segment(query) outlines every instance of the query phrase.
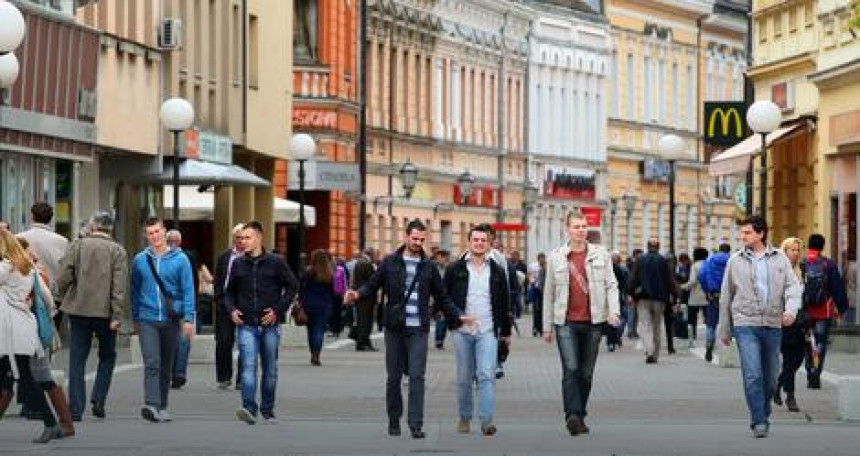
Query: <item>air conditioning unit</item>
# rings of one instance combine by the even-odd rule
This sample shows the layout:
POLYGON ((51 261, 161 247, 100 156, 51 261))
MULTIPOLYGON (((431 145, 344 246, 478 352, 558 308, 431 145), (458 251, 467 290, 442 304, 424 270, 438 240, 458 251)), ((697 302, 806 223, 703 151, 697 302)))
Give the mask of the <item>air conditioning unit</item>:
POLYGON ((158 36, 158 44, 161 49, 177 49, 181 47, 182 39, 182 24, 181 19, 173 18, 166 19, 163 19, 159 25, 158 36))

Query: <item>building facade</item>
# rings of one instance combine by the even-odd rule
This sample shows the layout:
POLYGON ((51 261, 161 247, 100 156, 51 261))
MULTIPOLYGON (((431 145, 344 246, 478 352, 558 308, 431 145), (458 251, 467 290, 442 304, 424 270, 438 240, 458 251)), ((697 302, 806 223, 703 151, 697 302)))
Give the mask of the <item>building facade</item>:
POLYGON ((609 24, 598 7, 570 3, 565 7, 556 2, 531 2, 536 14, 530 31, 528 81, 528 159, 531 180, 539 187, 541 197, 529 213, 528 232, 530 262, 540 252, 547 252, 561 245, 568 237, 565 220, 571 208, 578 207, 587 213, 593 240, 609 234, 600 215, 608 210, 608 196, 605 190, 608 183, 606 146, 608 93, 610 72, 611 41, 609 24))
POLYGON ((367 245, 387 251, 401 244, 406 220, 417 218, 425 221, 430 228, 429 246, 457 252, 465 251, 467 231, 471 225, 484 222, 497 223, 505 250, 522 249, 525 245, 523 218, 523 190, 526 178, 525 159, 526 38, 531 18, 531 10, 517 2, 479 0, 473 1, 369 0, 368 73, 368 166, 366 194, 359 196, 367 201, 367 245), (417 184, 407 196, 398 173, 406 162, 418 167, 417 184), (457 183, 465 171, 476 179, 471 194, 464 198, 457 183))
POLYGON ((605 244, 628 254, 635 249, 644 249, 649 238, 659 239, 662 251, 668 251, 674 234, 676 253, 687 252, 698 246, 714 248, 721 242, 737 243, 734 219, 736 213, 730 192, 725 189, 733 183, 711 178, 703 165, 713 152, 705 148, 701 140, 704 101, 743 101, 743 74, 746 69, 746 22, 743 14, 728 13, 715 7, 719 1, 701 0, 636 2, 625 0, 612 0, 607 3, 607 15, 612 28, 611 81, 608 100, 608 237, 605 244), (685 147, 679 156, 665 157, 657 148, 659 140, 668 133, 682 138, 685 147), (675 197, 675 230, 670 230, 669 184, 673 161, 674 165, 675 197))

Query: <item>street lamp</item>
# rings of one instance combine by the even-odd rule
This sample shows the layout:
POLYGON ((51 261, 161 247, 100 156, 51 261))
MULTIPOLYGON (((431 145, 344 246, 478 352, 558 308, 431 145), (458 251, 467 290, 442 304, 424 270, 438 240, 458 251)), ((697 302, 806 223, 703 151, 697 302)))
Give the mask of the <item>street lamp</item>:
POLYGON ((627 219, 627 255, 632 255, 633 247, 632 227, 633 229, 632 216, 634 210, 635 210, 638 198, 635 194, 625 192, 622 197, 626 211, 627 219))
POLYGON ((401 178, 401 183, 405 193, 405 198, 411 198, 411 195, 416 185, 419 172, 418 168, 408 160, 401 167, 399 171, 401 178))
MULTIPOLYGON (((524 194, 523 196, 524 200, 523 225, 528 226, 528 213, 533 210, 540 196, 540 189, 533 181, 529 180, 524 187, 524 194)), ((525 251, 524 254, 527 261, 530 257, 530 245, 528 235, 526 234, 524 243, 525 247, 525 251)))
POLYGON ((676 163, 677 159, 684 150, 684 143, 682 139, 676 135, 672 134, 667 134, 660 138, 658 144, 658 148, 663 156, 668 158, 670 166, 668 178, 669 184, 670 229, 670 244, 669 248, 670 254, 675 254, 675 224, 676 220, 675 207, 675 185, 676 163))
POLYGON ((618 202, 617 198, 611 198, 609 207, 610 211, 610 229, 611 231, 610 236, 610 240, 611 250, 616 250, 616 240, 615 236, 616 232, 616 215, 618 206, 618 202))
POLYGON ((191 104, 187 100, 177 97, 168 99, 162 103, 160 111, 160 118, 163 126, 173 133, 174 137, 173 164, 173 229, 179 229, 179 182, 180 150, 180 134, 192 126, 194 119, 194 110, 191 104))
POLYGON ((467 169, 457 179, 458 186, 462 201, 461 205, 468 205, 468 199, 471 195, 473 191, 473 187, 476 179, 467 169))
POLYGON ((313 137, 304 133, 294 134, 291 140, 290 147, 290 152, 291 158, 299 163, 298 175, 299 181, 299 240, 298 251, 300 270, 303 270, 304 266, 305 233, 306 225, 304 209, 305 203, 305 177, 304 163, 314 157, 317 147, 313 137))
POLYGON ((705 216, 706 228, 706 236, 705 241, 706 247, 710 247, 711 239, 711 218, 715 204, 715 202, 708 194, 704 193, 701 196, 701 200, 703 207, 705 216))
POLYGON ((780 125, 782 118, 780 109, 774 102, 767 100, 761 100, 753 103, 747 111, 746 118, 748 124, 753 131, 761 135, 761 160, 760 179, 761 183, 760 192, 760 209, 762 217, 767 217, 767 158, 766 135, 776 130, 780 125))
POLYGON ((26 31, 26 24, 23 16, 16 6, 7 1, 0 1, 0 54, 10 53, 16 49, 22 42, 26 31))
POLYGON ((10 52, 4 54, 0 54, 0 89, 3 89, 11 87, 17 79, 20 69, 19 63, 15 54, 10 52))

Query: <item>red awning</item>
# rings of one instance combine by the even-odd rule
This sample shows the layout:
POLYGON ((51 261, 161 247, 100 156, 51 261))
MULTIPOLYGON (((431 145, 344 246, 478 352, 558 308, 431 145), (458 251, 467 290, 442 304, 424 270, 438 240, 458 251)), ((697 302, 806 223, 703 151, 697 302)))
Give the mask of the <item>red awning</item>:
POLYGON ((527 227, 525 224, 517 223, 490 223, 491 228, 497 232, 507 231, 508 232, 522 232, 527 231, 527 227))

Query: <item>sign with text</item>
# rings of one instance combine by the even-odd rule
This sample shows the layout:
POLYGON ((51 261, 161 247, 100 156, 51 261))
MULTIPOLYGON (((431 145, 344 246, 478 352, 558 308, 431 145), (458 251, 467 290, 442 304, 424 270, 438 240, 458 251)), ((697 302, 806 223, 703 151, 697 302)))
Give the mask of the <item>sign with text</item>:
POLYGON ((578 168, 569 168, 551 165, 545 165, 544 194, 549 197, 567 199, 576 199, 595 200, 595 191, 596 173, 594 170, 578 168))
POLYGON ((747 106, 744 102, 706 102, 704 105, 704 119, 703 128, 704 140, 706 144, 727 147, 737 144, 748 136, 745 118, 747 106))
MULTIPOLYGON (((304 163, 305 179, 305 190, 322 190, 352 192, 360 192, 360 174, 358 164, 354 163, 324 162, 309 160, 304 163)), ((288 185, 289 190, 299 190, 299 180, 298 175, 299 163, 291 160, 288 167, 289 180, 288 185)))
POLYGON ((205 161, 228 164, 232 164, 232 139, 227 136, 217 134, 203 130, 191 129, 184 132, 183 153, 184 157, 205 161))

